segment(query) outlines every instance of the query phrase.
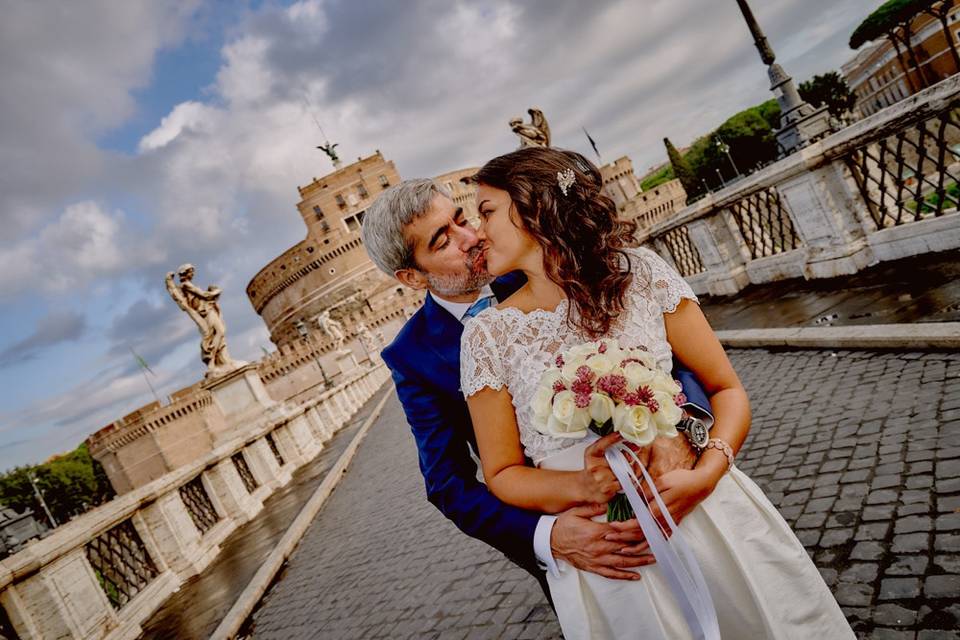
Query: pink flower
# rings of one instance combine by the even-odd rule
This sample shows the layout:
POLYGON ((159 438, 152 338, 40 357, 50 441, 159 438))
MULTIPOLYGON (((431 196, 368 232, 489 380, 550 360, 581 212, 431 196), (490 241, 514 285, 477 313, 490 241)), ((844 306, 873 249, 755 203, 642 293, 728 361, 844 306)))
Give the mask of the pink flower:
POLYGON ((601 342, 598 348, 599 353, 604 354, 607 350, 607 346, 605 342, 601 342))
POLYGON ((622 397, 626 392, 627 383, 624 376, 616 374, 607 374, 598 378, 597 385, 597 389, 605 393, 614 399, 622 397))
POLYGON ((586 394, 587 395, 591 394, 593 390, 593 386, 589 380, 579 377, 571 384, 571 391, 578 395, 586 394))
POLYGON ((586 365, 581 365, 576 371, 576 375, 578 379, 584 380, 590 382, 592 381, 595 375, 591 368, 586 365))
POLYGON ((558 368, 562 368, 564 365, 564 360, 562 354, 558 354, 556 358, 555 363, 558 368))
POLYGON ((655 413, 659 410, 660 406, 656 400, 652 399, 645 403, 647 407, 651 413, 655 413))
POLYGON ((674 401, 678 406, 682 406, 686 404, 688 400, 686 396, 682 391, 675 396, 674 401))
POLYGON ((554 393, 558 393, 567 389, 567 388, 562 380, 556 380, 553 386, 554 393))
POLYGON ((651 401, 658 409, 659 407, 653 399, 653 392, 647 385, 634 392, 626 394, 623 399, 624 403, 631 406, 647 405, 652 412, 657 410, 651 407, 651 401))
POLYGON ((589 407, 591 402, 591 396, 589 392, 587 393, 577 393, 575 397, 575 403, 576 407, 581 409, 589 407))

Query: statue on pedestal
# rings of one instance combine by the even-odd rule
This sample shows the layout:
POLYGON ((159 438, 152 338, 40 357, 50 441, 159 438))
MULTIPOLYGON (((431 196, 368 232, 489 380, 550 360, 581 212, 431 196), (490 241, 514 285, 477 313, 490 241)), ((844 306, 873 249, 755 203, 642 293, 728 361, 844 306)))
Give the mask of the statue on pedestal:
POLYGON ((318 328, 322 330, 325 334, 335 342, 335 351, 342 351, 345 339, 345 335, 342 323, 330 317, 329 309, 325 309, 324 311, 317 315, 314 319, 318 328))
POLYGON ((509 122, 511 129, 520 139, 520 148, 532 147, 536 146, 541 147, 549 147, 551 140, 550 128, 542 111, 536 108, 531 108, 527 110, 531 118, 531 123, 524 123, 522 117, 513 118, 509 122))
POLYGON ((169 272, 165 277, 166 288, 175 302, 196 323, 201 336, 201 359, 207 366, 206 377, 216 377, 246 364, 231 358, 227 350, 225 335, 226 331, 219 304, 221 289, 211 285, 205 291, 192 282, 196 268, 191 264, 184 264, 178 268, 179 286, 174 282, 174 272, 169 272))
POLYGON ((379 341, 377 338, 364 322, 359 322, 357 325, 356 330, 358 338, 368 355, 373 356, 379 351, 380 345, 379 341))

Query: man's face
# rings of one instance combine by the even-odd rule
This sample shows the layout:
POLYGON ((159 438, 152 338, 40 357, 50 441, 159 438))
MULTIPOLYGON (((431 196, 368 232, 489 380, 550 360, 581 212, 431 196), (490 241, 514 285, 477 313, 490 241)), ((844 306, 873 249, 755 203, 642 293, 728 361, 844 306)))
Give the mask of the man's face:
POLYGON ((396 276, 406 284, 415 288, 424 288, 450 299, 472 295, 494 278, 487 271, 483 253, 483 246, 475 230, 468 222, 462 209, 447 197, 438 194, 434 198, 428 211, 413 220, 404 230, 406 239, 412 243, 416 268, 399 271, 396 276))

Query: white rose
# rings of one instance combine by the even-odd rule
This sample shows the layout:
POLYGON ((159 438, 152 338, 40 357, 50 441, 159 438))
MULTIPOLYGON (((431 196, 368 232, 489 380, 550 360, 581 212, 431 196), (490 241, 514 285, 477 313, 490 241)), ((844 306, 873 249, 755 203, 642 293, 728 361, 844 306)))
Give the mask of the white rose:
POLYGON ((657 425, 659 434, 669 437, 674 437, 679 434, 676 429, 676 425, 682 417, 682 410, 674 403, 674 397, 663 392, 654 392, 654 400, 658 403, 659 407, 658 411, 654 414, 654 419, 657 425))
POLYGON ((597 378, 611 372, 618 363, 606 354, 597 354, 585 362, 593 371, 595 373, 597 378))
POLYGON ((642 365, 632 362, 627 364, 623 369, 624 375, 630 388, 636 389, 642 386, 651 384, 655 377, 654 371, 642 365))
POLYGON ((659 391, 670 395, 671 399, 681 392, 682 388, 672 377, 661 371, 657 371, 651 386, 654 391, 659 391))
POLYGON ((580 438, 585 437, 590 421, 590 415, 588 411, 577 407, 574 394, 567 389, 557 394, 553 402, 553 409, 547 421, 547 432, 557 437, 580 438))
POLYGON ((607 396, 603 394, 594 393, 591 398, 591 402, 588 409, 591 419, 601 425, 611 418, 612 418, 616 407, 613 401, 607 396))
POLYGON ((624 439, 640 446, 645 446, 651 443, 657 435, 657 430, 649 409, 645 405, 633 406, 622 404, 616 407, 613 418, 615 430, 621 434, 624 439))
POLYGON ((587 363, 586 357, 579 354, 568 354, 564 356, 564 365, 562 369, 562 373, 563 377, 569 386, 576 377, 577 375, 577 371, 581 366, 585 366, 587 363))
POLYGON ((531 403, 531 407, 535 416, 539 419, 546 420, 552 411, 552 401, 554 393, 551 383, 550 387, 545 385, 538 387, 531 403))

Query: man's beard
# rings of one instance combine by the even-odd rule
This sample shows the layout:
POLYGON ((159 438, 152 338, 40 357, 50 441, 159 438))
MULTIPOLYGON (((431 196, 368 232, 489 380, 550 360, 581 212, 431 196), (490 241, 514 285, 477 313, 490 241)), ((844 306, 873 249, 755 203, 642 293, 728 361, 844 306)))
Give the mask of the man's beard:
POLYGON ((482 287, 493 281, 496 278, 487 271, 485 261, 478 263, 478 258, 483 248, 477 248, 468 254, 467 273, 442 275, 423 272, 431 290, 440 295, 457 296, 479 291, 482 287))

